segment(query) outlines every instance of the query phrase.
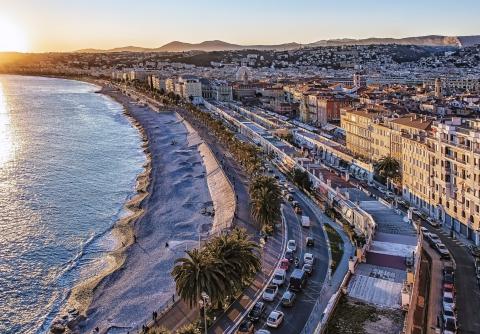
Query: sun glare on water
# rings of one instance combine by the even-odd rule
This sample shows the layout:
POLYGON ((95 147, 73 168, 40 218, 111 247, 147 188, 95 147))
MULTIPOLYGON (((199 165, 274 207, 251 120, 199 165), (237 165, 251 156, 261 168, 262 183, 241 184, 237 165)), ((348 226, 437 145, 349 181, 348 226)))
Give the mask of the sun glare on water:
POLYGON ((28 44, 26 35, 22 29, 13 22, 5 18, 0 17, 0 52, 28 52, 28 44))

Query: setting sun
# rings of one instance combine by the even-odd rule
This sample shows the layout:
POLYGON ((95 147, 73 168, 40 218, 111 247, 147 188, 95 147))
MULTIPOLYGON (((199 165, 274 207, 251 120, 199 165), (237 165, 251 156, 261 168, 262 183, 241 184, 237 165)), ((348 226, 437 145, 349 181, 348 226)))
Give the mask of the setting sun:
POLYGON ((0 18, 0 31, 2 32, 2 36, 0 39, 0 52, 10 51, 23 52, 28 51, 28 45, 26 35, 23 30, 19 27, 13 22, 1 17, 0 18))

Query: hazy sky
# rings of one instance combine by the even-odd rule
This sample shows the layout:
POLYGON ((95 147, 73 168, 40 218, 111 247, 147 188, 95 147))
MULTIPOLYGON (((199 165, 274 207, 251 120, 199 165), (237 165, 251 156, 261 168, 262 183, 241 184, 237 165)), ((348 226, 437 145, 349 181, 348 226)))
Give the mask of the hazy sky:
POLYGON ((68 51, 83 48, 107 48, 130 45, 149 47, 157 47, 173 40, 189 42, 217 39, 239 44, 271 44, 289 42, 312 42, 322 39, 337 38, 400 37, 434 34, 449 35, 465 35, 480 34, 480 0, 344 0, 340 1, 330 0, 181 0, 171 1, 157 0, 0 0, 0 27, 11 27, 0 32, 0 44, 4 34, 25 39, 30 51, 68 51), (2 20, 9 23, 2 25, 2 20))

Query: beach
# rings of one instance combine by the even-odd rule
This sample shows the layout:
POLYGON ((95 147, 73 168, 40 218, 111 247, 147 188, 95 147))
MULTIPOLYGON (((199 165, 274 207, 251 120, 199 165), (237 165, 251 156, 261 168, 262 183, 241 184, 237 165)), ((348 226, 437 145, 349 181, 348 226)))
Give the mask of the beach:
POLYGON ((137 195, 126 205, 133 213, 118 222, 114 229, 120 247, 111 254, 112 266, 109 271, 73 290, 70 304, 86 315, 74 330, 89 332, 98 327, 101 333, 125 333, 139 327, 148 320, 153 312, 171 300, 175 292, 175 285, 170 273, 176 259, 184 255, 185 250, 197 247, 201 237, 219 229, 227 226, 235 209, 235 195, 225 176, 207 146, 190 126, 175 112, 154 112, 151 108, 135 102, 114 89, 103 89, 102 92, 124 105, 126 114, 140 130, 144 139, 143 147, 147 156, 145 170, 138 178, 137 195), (213 217, 204 212, 212 212, 214 207, 218 214, 213 217))

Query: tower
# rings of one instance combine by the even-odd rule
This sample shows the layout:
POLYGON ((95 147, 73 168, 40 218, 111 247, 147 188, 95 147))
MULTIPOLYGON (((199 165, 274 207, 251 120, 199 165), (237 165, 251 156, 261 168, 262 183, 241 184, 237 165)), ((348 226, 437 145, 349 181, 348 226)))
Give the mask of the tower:
POLYGON ((440 78, 436 78, 435 81, 435 97, 439 99, 443 97, 442 84, 442 82, 440 78))

